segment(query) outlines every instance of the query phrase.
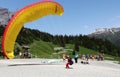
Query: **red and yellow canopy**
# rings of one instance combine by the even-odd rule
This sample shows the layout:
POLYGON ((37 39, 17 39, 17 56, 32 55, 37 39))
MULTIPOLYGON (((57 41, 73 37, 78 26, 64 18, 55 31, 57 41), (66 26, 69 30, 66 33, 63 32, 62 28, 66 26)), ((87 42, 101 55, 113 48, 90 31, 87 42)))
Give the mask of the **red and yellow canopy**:
POLYGON ((60 15, 60 16, 62 15, 64 11, 61 5, 56 2, 50 1, 47 1, 43 2, 39 2, 31 4, 25 7, 20 10, 12 17, 10 21, 6 27, 5 32, 4 30, 4 34, 2 40, 2 50, 6 58, 10 59, 14 58, 14 45, 17 37, 20 31, 24 24, 25 23, 29 22, 42 18, 43 16, 52 15, 50 14, 55 15, 60 15))

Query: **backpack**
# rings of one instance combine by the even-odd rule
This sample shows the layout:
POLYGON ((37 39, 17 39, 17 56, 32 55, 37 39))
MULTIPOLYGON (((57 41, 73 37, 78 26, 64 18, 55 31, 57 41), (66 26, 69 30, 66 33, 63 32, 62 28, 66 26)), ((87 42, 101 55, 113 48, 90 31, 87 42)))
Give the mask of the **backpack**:
POLYGON ((70 65, 74 64, 73 63, 72 59, 70 57, 70 65))

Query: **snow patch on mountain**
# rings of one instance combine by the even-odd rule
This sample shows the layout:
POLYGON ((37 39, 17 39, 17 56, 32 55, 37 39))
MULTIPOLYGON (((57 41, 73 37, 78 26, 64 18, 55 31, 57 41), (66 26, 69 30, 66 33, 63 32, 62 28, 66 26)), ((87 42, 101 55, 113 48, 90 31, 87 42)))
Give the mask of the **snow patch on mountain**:
POLYGON ((120 28, 98 28, 100 29, 96 29, 90 34, 99 34, 108 33, 112 33, 113 34, 117 32, 120 32, 120 28))

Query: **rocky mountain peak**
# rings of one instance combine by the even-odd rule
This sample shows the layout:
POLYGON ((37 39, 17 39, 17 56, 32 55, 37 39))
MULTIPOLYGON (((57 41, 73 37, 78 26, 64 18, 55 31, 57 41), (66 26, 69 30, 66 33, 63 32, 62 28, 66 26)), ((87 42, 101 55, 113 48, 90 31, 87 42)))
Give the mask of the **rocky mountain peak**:
POLYGON ((90 34, 99 34, 108 33, 112 33, 113 34, 117 32, 120 32, 120 28, 98 28, 100 29, 96 29, 90 34))
POLYGON ((87 36, 92 37, 104 39, 107 39, 113 43, 118 46, 120 46, 120 28, 104 28, 100 29, 97 29, 92 33, 87 36))
POLYGON ((7 25, 8 22, 13 14, 13 12, 10 12, 8 9, 0 7, 0 25, 7 25))

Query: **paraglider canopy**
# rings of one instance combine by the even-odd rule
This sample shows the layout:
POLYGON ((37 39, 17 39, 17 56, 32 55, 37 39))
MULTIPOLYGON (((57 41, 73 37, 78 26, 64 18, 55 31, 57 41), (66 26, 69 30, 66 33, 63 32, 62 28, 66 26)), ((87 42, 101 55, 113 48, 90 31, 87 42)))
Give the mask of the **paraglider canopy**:
POLYGON ((6 58, 10 59, 14 58, 14 45, 17 37, 20 31, 24 24, 25 23, 29 22, 34 21, 43 17, 43 16, 52 15, 50 14, 55 15, 60 15, 60 16, 62 15, 64 11, 62 6, 56 2, 50 1, 41 1, 43 2, 38 2, 28 5, 16 12, 9 22, 8 25, 7 25, 3 35, 2 42, 2 50, 6 58))

